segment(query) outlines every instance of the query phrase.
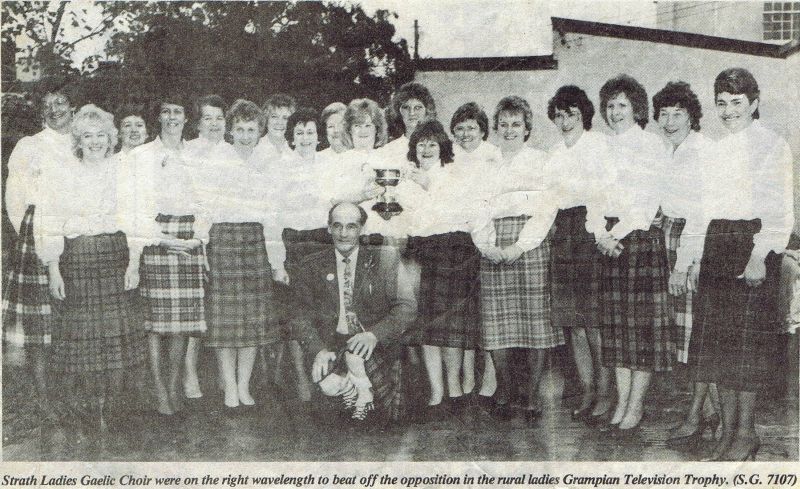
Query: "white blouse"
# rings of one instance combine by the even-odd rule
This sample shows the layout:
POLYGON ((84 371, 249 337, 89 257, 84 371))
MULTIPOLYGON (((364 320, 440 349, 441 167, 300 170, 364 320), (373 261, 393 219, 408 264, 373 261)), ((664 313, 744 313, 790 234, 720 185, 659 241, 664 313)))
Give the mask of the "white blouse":
POLYGON ((404 134, 396 139, 392 140, 377 150, 382 153, 382 159, 390 162, 394 162, 399 165, 403 165, 408 160, 409 140, 404 134))
POLYGON ((475 164, 483 162, 498 162, 502 160, 502 154, 500 149, 492 144, 485 141, 482 141, 476 149, 470 152, 468 152, 459 145, 455 143, 453 144, 454 162, 458 164, 475 164))
POLYGON ((184 142, 184 150, 192 159, 197 158, 204 159, 218 151, 224 151, 226 150, 225 146, 233 147, 231 145, 223 140, 214 143, 202 137, 199 137, 194 139, 184 142))
MULTIPOLYGON (((606 199, 605 216, 619 218, 619 222, 611 229, 610 234, 614 239, 621 240, 634 230, 645 230, 649 229, 658 211, 662 198, 666 169, 662 138, 657 135, 643 130, 637 124, 623 133, 609 138, 609 142, 616 165, 616 184, 611 187, 606 199)), ((601 237, 596 233, 596 239, 601 237)))
MULTIPOLYGON (((5 198, 6 209, 12 225, 17 233, 27 207, 32 204, 40 206, 44 191, 42 179, 47 165, 62 166, 75 158, 72 152, 72 141, 70 133, 61 134, 48 127, 36 134, 24 137, 18 141, 9 158, 8 165, 8 175, 6 183, 5 198)), ((43 209, 37 209, 34 217, 37 222, 42 213, 43 209)), ((36 229, 36 221, 33 228, 36 229)))
MULTIPOLYGON (((727 136, 715 143, 710 163, 705 166, 704 191, 707 198, 703 199, 704 227, 713 219, 741 220, 761 219, 761 231, 754 236, 753 256, 765 257, 771 251, 782 253, 788 243, 794 223, 792 154, 789 146, 782 138, 756 120, 749 127, 727 136)), ((702 249, 699 254, 693 258, 699 261, 702 249)))
POLYGON ((604 214, 607 196, 612 192, 613 186, 617 180, 616 165, 613 159, 607 137, 603 134, 585 130, 574 145, 569 147, 562 141, 554 145, 550 151, 547 172, 552 178, 558 198, 560 209, 567 209, 579 206, 586 206, 587 210, 586 231, 596 235, 605 233, 606 220, 604 214))

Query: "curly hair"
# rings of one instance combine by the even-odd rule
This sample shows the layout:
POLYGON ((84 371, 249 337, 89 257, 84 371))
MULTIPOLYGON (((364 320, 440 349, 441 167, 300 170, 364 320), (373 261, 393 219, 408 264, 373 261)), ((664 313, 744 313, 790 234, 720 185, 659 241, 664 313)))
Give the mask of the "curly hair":
POLYGON ((131 116, 135 116, 141 118, 147 127, 147 122, 146 118, 147 114, 147 110, 144 104, 134 103, 124 103, 118 107, 114 114, 115 125, 119 127, 124 119, 131 116))
POLYGON ((529 103, 523 98, 516 96, 507 96, 500 100, 497 105, 493 117, 493 129, 497 132, 499 121, 499 117, 502 112, 505 112, 513 114, 522 114, 523 116, 526 133, 524 137, 524 141, 528 140, 530 136, 532 128, 532 112, 529 103))
POLYGON ((405 134, 406 130, 400 109, 402 105, 412 98, 418 100, 426 107, 426 118, 431 119, 436 119, 437 117, 435 102, 429 90, 422 84, 415 82, 410 82, 403 85, 393 94, 388 115, 388 121, 393 130, 395 136, 399 136, 405 134))
POLYGON ((476 102, 469 102, 462 105, 456 110, 451 119, 450 126, 451 134, 453 132, 456 125, 467 120, 475 120, 484 134, 482 139, 485 141, 488 137, 489 133, 488 121, 488 117, 483 109, 476 102))
POLYGON ((199 97, 195 100, 192 108, 193 112, 190 117, 198 123, 202 117, 202 109, 207 106, 219 108, 224 113, 226 112, 227 108, 223 98, 215 94, 210 94, 199 97))
POLYGON ((592 129, 592 122, 595 112, 594 106, 584 90, 574 85, 567 85, 559 88, 553 97, 549 100, 547 110, 548 118, 553 122, 557 110, 567 111, 572 108, 577 108, 581 114, 584 131, 592 129))
POLYGON ((277 108, 288 107, 290 112, 294 112, 296 108, 296 100, 289 95, 282 93, 277 93, 268 97, 263 105, 262 110, 267 118, 269 116, 271 111, 277 108))
POLYGON ((83 159, 83 152, 80 143, 81 137, 84 131, 90 126, 95 125, 99 125, 106 134, 108 139, 108 144, 105 156, 107 157, 113 153, 118 141, 118 132, 114 122, 114 116, 107 112, 92 104, 88 104, 83 106, 74 116, 71 128, 72 142, 72 148, 73 152, 77 158, 83 159))
MULTIPOLYGON (((721 93, 725 92, 736 95, 743 94, 748 98, 749 103, 760 99, 760 92, 758 84, 753 75, 747 70, 743 68, 730 68, 721 72, 716 78, 714 84, 714 93, 715 99, 721 93)), ((758 107, 752 115, 753 119, 760 119, 758 107)))
POLYGON ((447 134, 442 124, 436 120, 427 120, 418 125, 409 138, 409 149, 407 155, 407 159, 415 164, 419 169, 419 162, 417 157, 416 146, 421 141, 434 141, 439 145, 440 151, 440 160, 442 166, 453 162, 454 157, 452 141, 447 134))
POLYGON ((681 81, 668 82, 666 86, 653 96, 653 117, 658 122, 661 109, 667 107, 677 107, 685 109, 688 113, 691 123, 691 129, 695 131, 700 131, 700 120, 702 117, 702 108, 699 100, 697 96, 693 91, 688 83, 681 81))
POLYGON ((624 94, 631 103, 633 112, 633 119, 643 130, 648 122, 649 114, 649 103, 647 94, 645 89, 637 80, 630 76, 625 74, 620 74, 606 82, 600 89, 600 113, 604 120, 608 123, 607 110, 607 105, 610 100, 620 94, 624 94))
POLYGON ((226 124, 227 132, 231 131, 233 125, 237 122, 248 122, 255 121, 258 123, 259 131, 262 132, 265 125, 265 117, 263 111, 254 102, 243 99, 237 99, 231 106, 226 115, 226 124))
POLYGON ((289 116, 286 129, 284 134, 287 142, 293 149, 294 145, 294 130, 297 125, 304 125, 311 122, 315 123, 318 134, 321 133, 319 120, 316 111, 307 107, 300 107, 289 116))
POLYGON ((350 149, 353 149, 353 144, 351 132, 353 125, 360 121, 363 121, 366 117, 370 118, 375 127, 375 148, 378 148, 386 144, 388 138, 387 133, 387 126, 383 111, 376 102, 370 99, 365 98, 352 100, 345 111, 343 122, 344 133, 342 139, 344 145, 350 149))

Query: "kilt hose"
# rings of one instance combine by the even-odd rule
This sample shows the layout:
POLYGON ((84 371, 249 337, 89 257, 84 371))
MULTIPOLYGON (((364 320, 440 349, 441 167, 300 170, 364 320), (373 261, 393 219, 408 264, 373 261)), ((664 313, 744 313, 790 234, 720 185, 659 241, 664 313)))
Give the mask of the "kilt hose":
POLYGON ((21 222, 18 238, 10 255, 9 263, 5 263, 6 272, 2 296, 2 315, 3 341, 16 346, 33 345, 50 345, 53 316, 49 291, 47 270, 36 253, 33 226, 35 206, 29 205, 21 222))
POLYGON ((69 373, 87 373, 134 367, 145 361, 145 339, 141 324, 135 314, 131 295, 124 289, 124 280, 129 258, 126 236, 121 231, 113 234, 104 234, 66 239, 60 261, 60 268, 64 282, 66 299, 60 305, 56 324, 53 330, 54 362, 58 370, 69 373))
MULTIPOLYGON (((689 343, 692 330, 692 307, 693 293, 688 291, 678 297, 669 294, 670 313, 674 326, 676 349, 678 362, 686 364, 688 360, 689 343)), ((673 270, 677 257, 677 251, 680 244, 680 237, 685 225, 685 219, 663 216, 662 227, 664 232, 669 263, 669 270, 673 270)))
POLYGON ((209 280, 206 298, 206 318, 208 326, 208 334, 205 340, 207 346, 217 348, 238 348, 265 345, 275 341, 276 335, 270 335, 268 329, 273 327, 272 306, 273 293, 272 274, 263 236, 263 226, 259 223, 250 222, 246 223, 214 223, 210 229, 207 255, 209 266, 209 280))
MULTIPOLYGON (((548 237, 536 248, 525 253, 512 265, 501 264, 496 265, 481 257, 480 267, 482 334, 482 348, 488 350, 515 348, 527 348, 546 349, 565 344, 563 330, 555 327, 551 320, 550 297, 550 238, 548 237)), ((529 217, 525 215, 495 219, 496 245, 503 247, 515 243, 529 217)))
POLYGON ((617 258, 603 256, 602 309, 602 348, 604 364, 608 367, 659 372, 671 370, 675 361, 675 344, 669 312, 668 276, 669 272, 663 231, 658 227, 652 225, 648 231, 635 230, 621 240, 623 251, 617 258))
POLYGON ((737 278, 744 271, 753 248, 753 236, 761 230, 761 219, 749 220, 712 220, 708 226, 700 271, 700 278, 694 313, 694 329, 690 342, 689 361, 695 381, 716 383, 721 387, 739 391, 754 392, 772 387, 783 380, 778 374, 784 357, 785 332, 777 305, 782 255, 771 252, 766 259, 766 279, 759 287, 751 287, 742 279, 737 278))
POLYGON ((597 251, 594 236, 586 231, 586 206, 580 206, 559 210, 554 223, 555 230, 552 234, 551 247, 551 303, 552 317, 555 327, 568 328, 573 326, 588 328, 599 328, 601 324, 601 300, 600 293, 601 285, 602 255, 597 251))
MULTIPOLYGON (((205 260, 202 245, 190 251, 188 256, 170 253, 163 247, 156 245, 144 247, 140 262, 140 282, 139 291, 144 301, 144 327, 146 331, 166 335, 201 333, 206 331, 206 325, 204 307, 204 266, 205 260)), ((193 226, 195 221, 194 216, 175 216, 159 214, 155 220, 161 227, 163 234, 178 239, 190 239, 194 237, 193 226)))
POLYGON ((480 332, 480 253, 473 243, 470 234, 463 232, 451 232, 430 236, 409 238, 406 250, 407 256, 418 263, 421 271, 417 326, 417 336, 419 344, 464 349, 474 349, 478 347, 480 332))

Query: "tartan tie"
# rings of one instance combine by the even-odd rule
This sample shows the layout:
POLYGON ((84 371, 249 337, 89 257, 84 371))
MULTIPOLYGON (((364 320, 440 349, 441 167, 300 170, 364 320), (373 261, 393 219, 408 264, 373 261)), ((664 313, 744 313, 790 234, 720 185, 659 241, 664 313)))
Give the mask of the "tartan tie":
POLYGON ((353 285, 351 261, 349 257, 344 257, 343 261, 345 265, 344 270, 344 276, 343 283, 344 285, 343 296, 345 319, 348 329, 348 334, 352 335, 364 331, 360 323, 354 310, 353 299, 353 285))

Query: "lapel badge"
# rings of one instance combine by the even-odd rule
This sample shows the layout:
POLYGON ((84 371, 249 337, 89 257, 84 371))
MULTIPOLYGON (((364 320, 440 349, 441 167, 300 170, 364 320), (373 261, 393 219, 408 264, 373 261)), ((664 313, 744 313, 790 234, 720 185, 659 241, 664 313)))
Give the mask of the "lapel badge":
POLYGON ((335 277, 333 273, 328 273, 326 277, 327 281, 331 282, 333 281, 335 277))

